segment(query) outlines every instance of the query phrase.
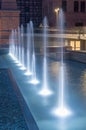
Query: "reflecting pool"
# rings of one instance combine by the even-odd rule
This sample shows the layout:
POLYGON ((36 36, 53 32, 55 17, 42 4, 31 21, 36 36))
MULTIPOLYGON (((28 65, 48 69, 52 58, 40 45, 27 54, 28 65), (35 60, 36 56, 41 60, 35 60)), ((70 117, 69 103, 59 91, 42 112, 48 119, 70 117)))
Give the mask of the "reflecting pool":
POLYGON ((24 71, 19 69, 14 62, 11 57, 7 56, 6 56, 3 58, 7 61, 6 62, 12 71, 16 80, 20 90, 31 112, 39 128, 39 130, 86 130, 86 64, 81 63, 73 61, 66 61, 63 63, 64 71, 65 88, 64 93, 65 103, 69 111, 70 110, 71 111, 71 115, 67 117, 63 118, 56 116, 52 113, 52 111, 57 105, 58 107, 59 98, 57 97, 61 96, 59 94, 59 72, 61 65, 59 61, 56 61, 48 58, 47 60, 48 66, 47 75, 48 77, 47 78, 50 90, 54 93, 52 95, 43 97, 44 96, 39 95, 39 92, 41 89, 43 78, 43 57, 38 55, 37 57, 36 55, 36 61, 37 67, 36 65, 37 76, 41 83, 34 86, 27 81, 31 79, 30 75, 28 79, 28 77, 24 75, 24 71))

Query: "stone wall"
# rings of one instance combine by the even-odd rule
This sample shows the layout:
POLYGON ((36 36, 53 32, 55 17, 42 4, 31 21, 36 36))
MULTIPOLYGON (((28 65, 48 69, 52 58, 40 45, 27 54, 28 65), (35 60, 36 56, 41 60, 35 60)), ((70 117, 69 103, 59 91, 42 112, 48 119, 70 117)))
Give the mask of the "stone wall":
MULTIPOLYGON (((86 63, 86 52, 84 51, 65 51, 63 54, 63 59, 66 60, 73 60, 79 62, 86 63)), ((56 60, 61 60, 61 53, 59 52, 50 52, 46 55, 49 55, 47 56, 56 60)))
POLYGON ((9 37, 11 33, 12 29, 17 29, 19 25, 20 21, 19 23, 19 17, 20 11, 17 10, 17 5, 16 0, 2 0, 1 2, 0 17, 0 47, 3 45, 7 46, 6 43, 7 45, 9 41, 9 37))
MULTIPOLYGON (((81 7, 81 1, 84 1, 82 0, 78 0, 76 1, 80 3, 79 4, 78 8, 79 6, 78 12, 74 12, 74 0, 66 0, 67 4, 66 8, 67 6, 67 11, 64 12, 65 20, 64 24, 68 27, 75 27, 75 25, 79 25, 80 23, 84 26, 86 26, 86 9, 85 7, 85 12, 81 12, 80 5, 81 7)), ((62 6, 62 1, 64 0, 43 0, 43 9, 42 13, 44 13, 41 15, 49 17, 48 18, 48 22, 50 26, 56 26, 56 15, 57 15, 54 10, 54 9, 59 7, 60 9, 62 6)), ((86 0, 84 0, 85 2, 86 5, 86 0)))
POLYGON ((72 51, 68 52, 70 53, 70 58, 68 59, 78 61, 84 63, 86 63, 86 52, 84 51, 72 51))
MULTIPOLYGON (((61 60, 61 53, 59 52, 54 53, 56 52, 51 52, 47 54, 47 56, 53 59, 57 60, 61 60)), ((64 54, 63 52, 63 59, 65 60, 69 60, 70 58, 70 53, 69 52, 65 52, 64 54)))
POLYGON ((16 29, 19 25, 19 11, 13 11, 1 10, 0 13, 0 44, 8 44, 9 38, 10 32, 11 34, 12 29, 16 29))

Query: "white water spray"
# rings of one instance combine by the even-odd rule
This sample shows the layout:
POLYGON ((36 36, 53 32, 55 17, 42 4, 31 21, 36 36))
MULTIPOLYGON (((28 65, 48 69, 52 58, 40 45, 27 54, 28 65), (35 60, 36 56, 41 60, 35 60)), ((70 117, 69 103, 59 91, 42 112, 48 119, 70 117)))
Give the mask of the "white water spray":
MULTIPOLYGON (((65 95, 65 90, 64 85, 65 87, 64 78, 64 66, 63 61, 64 49, 63 51, 64 47, 64 44, 63 39, 62 37, 60 41, 61 43, 61 48, 60 46, 61 50, 61 53, 60 51, 61 55, 61 60, 60 75, 60 79, 59 83, 60 81, 59 86, 59 98, 58 96, 59 101, 58 105, 56 107, 52 112, 54 115, 62 117, 65 117, 71 114, 71 112, 67 107, 65 103, 65 97, 64 93, 65 95)), ((63 12, 60 8, 59 15, 58 19, 59 17, 59 22, 60 34, 63 34, 63 30, 64 28, 63 23, 64 25, 64 19, 63 12)))
POLYGON ((27 24, 27 35, 26 36, 27 40, 27 44, 26 57, 27 62, 26 63, 26 68, 27 72, 24 74, 28 75, 32 75, 31 68, 31 37, 30 24, 27 24))
POLYGON ((30 25, 31 37, 32 51, 32 80, 29 82, 33 84, 38 84, 39 82, 36 75, 36 61, 34 60, 36 60, 34 46, 34 34, 33 25, 32 21, 30 21, 30 25))
POLYGON ((40 95, 47 96, 52 94, 52 91, 49 89, 48 82, 47 76, 48 78, 47 73, 47 48, 46 50, 47 46, 47 28, 46 28, 48 25, 47 19, 45 16, 43 23, 44 27, 43 32, 43 37, 44 51, 44 55, 43 68, 43 84, 42 89, 39 93, 40 95))

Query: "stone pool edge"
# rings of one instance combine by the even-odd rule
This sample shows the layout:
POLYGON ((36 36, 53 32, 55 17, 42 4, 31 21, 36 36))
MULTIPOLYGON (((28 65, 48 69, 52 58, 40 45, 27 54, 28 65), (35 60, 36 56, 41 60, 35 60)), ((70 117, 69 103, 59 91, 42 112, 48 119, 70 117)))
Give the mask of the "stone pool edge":
POLYGON ((38 126, 37 126, 36 122, 33 117, 28 106, 27 105, 20 91, 15 79, 13 75, 11 70, 10 69, 9 67, 8 69, 8 73, 11 80, 12 85, 15 92, 17 96, 21 109, 26 122, 28 129, 29 130, 39 130, 38 126))

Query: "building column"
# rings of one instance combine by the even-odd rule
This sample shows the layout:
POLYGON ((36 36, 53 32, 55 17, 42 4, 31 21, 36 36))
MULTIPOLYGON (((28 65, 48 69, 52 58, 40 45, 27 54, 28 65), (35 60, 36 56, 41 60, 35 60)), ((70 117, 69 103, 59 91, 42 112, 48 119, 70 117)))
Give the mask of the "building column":
POLYGON ((4 45, 8 44, 9 41, 9 37, 11 33, 12 29, 17 29, 19 25, 20 21, 19 23, 19 17, 20 11, 17 10, 17 5, 16 0, 2 0, 0 14, 0 45, 1 45, 5 44, 4 45))

